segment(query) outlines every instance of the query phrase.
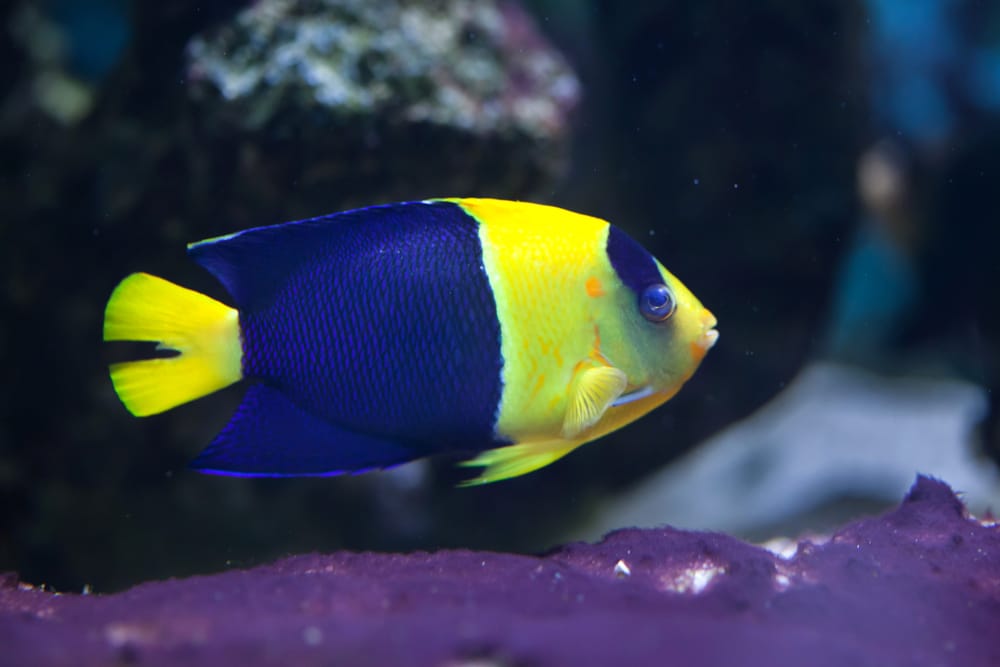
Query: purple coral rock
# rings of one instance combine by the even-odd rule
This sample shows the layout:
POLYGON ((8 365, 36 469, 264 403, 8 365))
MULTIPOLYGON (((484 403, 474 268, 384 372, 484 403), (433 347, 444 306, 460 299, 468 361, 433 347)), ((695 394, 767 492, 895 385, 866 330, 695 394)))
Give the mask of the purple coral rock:
POLYGON ((58 595, 0 577, 0 663, 23 665, 183 664, 188 665, 652 665, 1000 665, 1000 527, 970 518, 951 490, 941 482, 921 476, 899 508, 883 516, 850 524, 823 543, 802 542, 794 554, 782 556, 724 535, 663 529, 617 531, 598 544, 572 544, 540 557, 458 551, 405 554, 341 553, 292 557, 264 567, 188 579, 148 583, 114 595, 58 595))

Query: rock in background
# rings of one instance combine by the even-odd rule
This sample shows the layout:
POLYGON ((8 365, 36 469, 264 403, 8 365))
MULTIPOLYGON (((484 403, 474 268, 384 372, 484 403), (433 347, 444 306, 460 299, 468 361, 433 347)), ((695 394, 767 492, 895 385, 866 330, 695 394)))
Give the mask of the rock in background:
POLYGON ((226 176, 238 185, 243 206, 251 206, 256 192, 278 199, 291 183, 299 206, 331 201, 331 191, 346 194, 337 205, 431 197, 497 193, 510 197, 538 197, 564 169, 568 145, 567 115, 579 96, 579 82, 563 58, 547 44, 518 5, 465 0, 378 3, 338 0, 323 2, 255 2, 228 24, 192 39, 186 50, 187 84, 197 136, 212 148, 205 158, 215 162, 205 173, 206 186, 221 173, 219 160, 236 159, 236 170, 226 176))
POLYGON ((1000 476, 994 466, 987 464, 974 439, 975 425, 986 412, 988 401, 983 389, 967 382, 939 379, 889 378, 841 364, 812 363, 787 388, 754 415, 719 432, 665 468, 607 503, 583 524, 567 532, 569 538, 594 540, 621 526, 652 527, 662 525, 720 531, 748 539, 765 540, 777 534, 831 530, 858 514, 871 513, 894 501, 920 471, 932 470, 962 491, 964 503, 975 513, 988 514, 1000 505, 1000 476))

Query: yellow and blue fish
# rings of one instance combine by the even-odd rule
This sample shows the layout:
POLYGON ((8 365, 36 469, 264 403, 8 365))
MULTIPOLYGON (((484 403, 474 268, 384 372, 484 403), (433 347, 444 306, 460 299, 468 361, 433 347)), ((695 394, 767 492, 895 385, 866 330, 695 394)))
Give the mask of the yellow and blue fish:
POLYGON ((250 386, 231 420, 191 465, 204 472, 245 476, 326 475, 383 468, 442 452, 477 454, 466 464, 485 468, 471 483, 490 482, 530 472, 634 420, 673 397, 717 340, 716 319, 689 290, 634 240, 606 221, 549 206, 491 199, 445 199, 377 206, 306 220, 252 229, 188 245, 189 255, 221 281, 233 298, 235 308, 146 273, 131 274, 117 286, 105 307, 104 340, 153 342, 176 356, 111 364, 113 388, 132 415, 157 414, 245 379, 250 386))

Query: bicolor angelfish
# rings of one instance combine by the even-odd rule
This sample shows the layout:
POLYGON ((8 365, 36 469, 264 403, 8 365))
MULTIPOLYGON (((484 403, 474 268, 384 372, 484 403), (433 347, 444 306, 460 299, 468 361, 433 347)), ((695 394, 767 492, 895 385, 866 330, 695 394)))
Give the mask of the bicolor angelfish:
POLYGON ((145 273, 130 274, 114 289, 105 311, 104 340, 151 342, 175 356, 114 363, 109 369, 116 393, 133 416, 154 415, 246 379, 250 386, 231 420, 191 465, 204 472, 246 476, 326 475, 383 468, 442 452, 467 452, 474 457, 465 464, 485 468, 471 483, 486 483, 530 472, 634 420, 673 397, 717 340, 716 319, 689 290, 634 240, 606 221, 549 206, 491 199, 449 199, 377 206, 306 220, 252 229, 188 245, 189 255, 223 283, 236 307, 145 273))

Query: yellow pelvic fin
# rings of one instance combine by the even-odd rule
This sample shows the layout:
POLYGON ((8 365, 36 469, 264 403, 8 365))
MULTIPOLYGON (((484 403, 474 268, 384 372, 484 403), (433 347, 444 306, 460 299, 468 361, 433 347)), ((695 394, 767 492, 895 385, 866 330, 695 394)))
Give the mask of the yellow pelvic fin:
POLYGON ((458 464, 464 467, 486 467, 479 476, 460 483, 459 486, 465 487, 486 484, 526 474, 545 466, 564 456, 584 442, 581 441, 552 440, 546 441, 517 444, 486 451, 472 459, 458 464))
POLYGON ((221 389, 240 380, 242 376, 242 354, 237 311, 207 296, 146 273, 136 273, 127 277, 115 288, 106 306, 103 335, 105 341, 157 342, 157 349, 178 351, 179 356, 111 364, 110 372, 115 391, 129 412, 138 417, 156 414, 221 389))
POLYGON ((561 434, 564 439, 575 438, 598 422, 612 403, 624 392, 628 382, 625 373, 615 367, 602 365, 588 368, 579 372, 574 382, 564 418, 561 434))

